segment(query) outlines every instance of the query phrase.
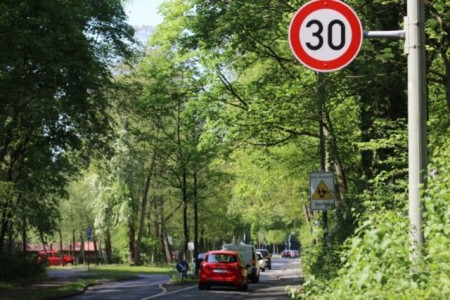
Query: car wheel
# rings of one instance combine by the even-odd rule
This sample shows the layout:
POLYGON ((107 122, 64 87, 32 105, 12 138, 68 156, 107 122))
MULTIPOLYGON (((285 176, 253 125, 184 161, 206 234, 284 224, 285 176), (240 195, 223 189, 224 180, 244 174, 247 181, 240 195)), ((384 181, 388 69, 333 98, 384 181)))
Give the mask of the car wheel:
POLYGON ((248 284, 244 284, 244 285, 240 287, 240 290, 244 291, 248 291, 248 284))
POLYGON ((206 287, 202 284, 199 284, 198 286, 199 290, 204 290, 205 288, 206 287))
POLYGON ((211 285, 207 284, 209 285, 206 285, 206 289, 209 290, 211 289, 211 285))
POLYGON ((264 272, 265 272, 265 268, 261 268, 261 271, 264 272))

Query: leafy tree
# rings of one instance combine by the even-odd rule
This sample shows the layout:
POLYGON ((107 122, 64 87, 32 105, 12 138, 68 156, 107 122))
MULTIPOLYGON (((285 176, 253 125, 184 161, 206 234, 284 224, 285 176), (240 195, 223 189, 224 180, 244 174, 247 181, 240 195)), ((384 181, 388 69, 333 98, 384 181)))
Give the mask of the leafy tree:
MULTIPOLYGON (((18 1, 3 1, 0 5, 3 14, 0 20, 0 98, 1 107, 0 120, 1 145, 0 158, 1 167, 0 176, 2 182, 13 183, 18 193, 2 199, 0 239, 0 252, 4 249, 5 237, 8 231, 13 231, 12 221, 16 213, 17 199, 23 199, 22 205, 34 205, 26 199, 37 199, 34 191, 39 189, 41 208, 52 207, 51 203, 47 204, 42 203, 52 195, 63 193, 69 177, 76 174, 77 169, 88 161, 91 155, 105 146, 105 140, 109 125, 105 109, 108 104, 102 90, 110 85, 111 74, 109 66, 121 57, 130 56, 133 30, 126 22, 121 0, 89 1, 64 1, 56 0, 41 2, 22 0, 18 1), (74 155, 69 159, 69 152, 74 155)), ((29 209, 30 218, 39 222, 46 222, 55 216, 49 213, 45 219, 37 218, 35 210, 29 209)), ((30 226, 39 226, 29 222, 30 226)))

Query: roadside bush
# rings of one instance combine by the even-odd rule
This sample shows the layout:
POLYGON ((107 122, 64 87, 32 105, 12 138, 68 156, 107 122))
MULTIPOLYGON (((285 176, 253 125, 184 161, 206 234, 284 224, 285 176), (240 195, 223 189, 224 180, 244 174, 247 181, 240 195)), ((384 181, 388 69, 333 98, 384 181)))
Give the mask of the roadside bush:
POLYGON ((450 147, 445 146, 435 151, 434 155, 437 159, 431 160, 429 168, 431 175, 428 179, 428 184, 424 198, 424 215, 423 224, 424 242, 420 251, 420 257, 413 262, 411 255, 409 236, 410 223, 406 209, 387 210, 380 207, 365 214, 357 231, 344 245, 340 256, 343 264, 337 273, 329 277, 323 276, 309 276, 302 292, 296 298, 319 299, 445 299, 450 299, 450 151, 450 147))
POLYGON ((411 276, 411 262, 409 258, 409 238, 408 231, 409 221, 403 214, 387 211, 385 212, 371 215, 361 225, 354 236, 346 242, 341 258, 343 266, 334 278, 325 283, 318 283, 309 280, 305 287, 305 292, 299 297, 311 299, 390 299, 395 298, 413 299, 414 291, 422 286, 418 276, 411 276))
POLYGON ((429 299, 433 298, 450 299, 450 225, 450 148, 443 146, 435 156, 439 158, 431 161, 430 168, 430 173, 433 174, 428 181, 428 189, 425 197, 424 228, 424 236, 426 246, 424 256, 424 272, 429 278, 429 283, 426 289, 426 297, 429 299))
POLYGON ((36 263, 35 256, 28 253, 21 253, 5 254, 0 258, 0 281, 11 281, 34 278, 38 277, 44 274, 46 269, 45 265, 36 263))

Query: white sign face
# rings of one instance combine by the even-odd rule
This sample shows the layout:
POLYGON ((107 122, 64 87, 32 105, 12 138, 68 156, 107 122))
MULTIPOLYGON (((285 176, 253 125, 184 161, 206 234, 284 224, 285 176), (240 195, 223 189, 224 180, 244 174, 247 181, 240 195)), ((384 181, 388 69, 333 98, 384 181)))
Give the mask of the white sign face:
POLYGON ((333 172, 311 172, 310 175, 310 196, 311 210, 327 210, 335 208, 335 201, 334 176, 333 172))
POLYGON ((189 251, 193 251, 195 249, 194 244, 193 242, 188 242, 188 249, 189 251))
POLYGON ((308 55, 322 61, 330 61, 338 58, 347 51, 351 40, 351 34, 350 25, 345 17, 341 14, 333 10, 327 9, 321 9, 323 10, 318 10, 308 15, 300 28, 300 32, 302 32, 302 38, 300 41, 303 48, 308 55))
POLYGON ((350 63, 357 55, 362 44, 363 30, 359 19, 355 12, 347 5, 341 1, 321 0, 318 0, 309 2, 300 8, 294 16, 291 22, 289 30, 289 42, 292 50, 296 58, 303 64, 309 68, 319 72, 328 72, 340 69, 350 63))

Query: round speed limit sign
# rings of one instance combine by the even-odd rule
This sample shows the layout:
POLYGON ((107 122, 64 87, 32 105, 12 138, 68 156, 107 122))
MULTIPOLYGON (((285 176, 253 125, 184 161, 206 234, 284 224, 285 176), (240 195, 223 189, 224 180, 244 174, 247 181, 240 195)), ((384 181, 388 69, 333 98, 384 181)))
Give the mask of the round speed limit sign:
POLYGON ((289 40, 290 46, 296 58, 304 65, 313 70, 320 72, 329 72, 340 69, 347 65, 355 58, 359 51, 362 43, 363 33, 362 27, 359 19, 355 12, 346 4, 337 0, 318 0, 309 2, 303 6, 297 11, 292 20, 289 29, 289 40))

